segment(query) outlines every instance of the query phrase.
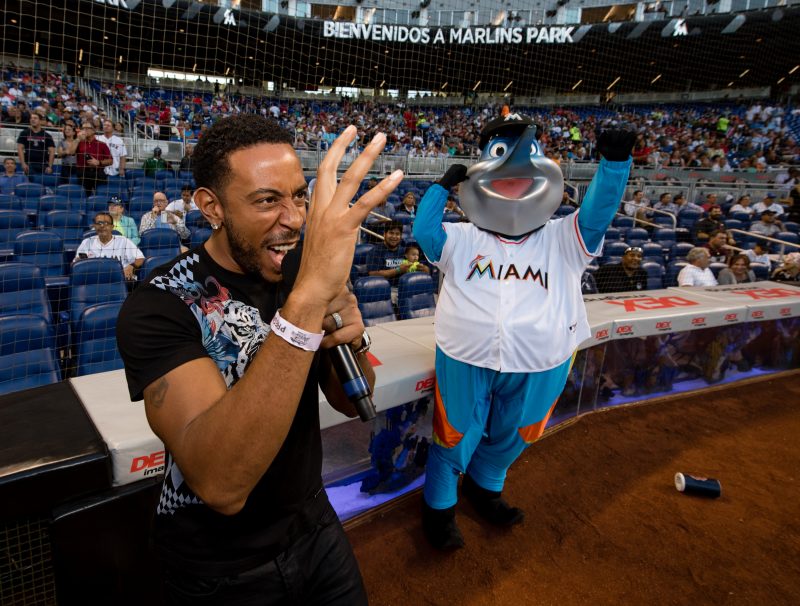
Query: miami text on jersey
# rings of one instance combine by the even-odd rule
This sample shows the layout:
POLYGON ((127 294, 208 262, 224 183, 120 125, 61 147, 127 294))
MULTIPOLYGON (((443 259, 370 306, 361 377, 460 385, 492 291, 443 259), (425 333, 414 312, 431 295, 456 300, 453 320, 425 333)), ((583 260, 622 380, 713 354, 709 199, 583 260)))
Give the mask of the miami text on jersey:
POLYGON ((489 280, 507 280, 513 278, 520 280, 527 280, 530 278, 532 282, 537 282, 546 289, 548 289, 548 274, 540 269, 534 271, 530 265, 523 271, 518 270, 514 263, 506 265, 501 264, 496 271, 491 258, 479 254, 469 263, 469 270, 465 280, 469 281, 475 276, 482 279, 485 275, 489 280))

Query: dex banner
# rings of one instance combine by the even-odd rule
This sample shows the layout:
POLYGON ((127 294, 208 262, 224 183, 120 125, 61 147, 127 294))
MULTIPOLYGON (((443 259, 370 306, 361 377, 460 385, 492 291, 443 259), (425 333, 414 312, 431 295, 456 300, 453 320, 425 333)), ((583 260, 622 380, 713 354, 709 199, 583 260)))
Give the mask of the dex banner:
POLYGON ((436 28, 372 24, 368 25, 344 22, 324 21, 323 36, 327 38, 366 40, 377 42, 392 42, 422 44, 555 44, 574 43, 572 35, 576 27, 569 26, 500 28, 496 27, 454 28, 436 28))

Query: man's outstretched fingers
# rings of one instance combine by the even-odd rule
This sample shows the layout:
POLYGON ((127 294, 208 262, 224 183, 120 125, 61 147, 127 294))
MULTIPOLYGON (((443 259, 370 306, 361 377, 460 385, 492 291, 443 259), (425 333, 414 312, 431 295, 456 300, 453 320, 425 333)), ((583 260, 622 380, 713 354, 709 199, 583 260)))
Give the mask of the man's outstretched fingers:
POLYGON ((351 212, 355 213, 355 217, 359 224, 365 220, 371 210, 379 205, 398 187, 404 176, 403 171, 398 169, 385 178, 377 185, 362 196, 352 205, 351 212))

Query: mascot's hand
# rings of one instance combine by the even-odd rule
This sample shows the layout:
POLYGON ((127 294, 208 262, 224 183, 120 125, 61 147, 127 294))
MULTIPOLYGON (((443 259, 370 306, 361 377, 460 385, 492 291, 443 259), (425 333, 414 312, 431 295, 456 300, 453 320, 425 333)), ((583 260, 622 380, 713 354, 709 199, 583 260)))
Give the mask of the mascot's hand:
POLYGON ((636 139, 636 134, 631 131, 619 129, 620 130, 606 130, 599 133, 597 137, 597 148, 599 152, 606 160, 613 161, 627 161, 631 155, 636 139))
POLYGON ((448 189, 466 180, 467 166, 460 164, 455 164, 450 166, 450 167, 440 180, 437 183, 444 188, 448 189))

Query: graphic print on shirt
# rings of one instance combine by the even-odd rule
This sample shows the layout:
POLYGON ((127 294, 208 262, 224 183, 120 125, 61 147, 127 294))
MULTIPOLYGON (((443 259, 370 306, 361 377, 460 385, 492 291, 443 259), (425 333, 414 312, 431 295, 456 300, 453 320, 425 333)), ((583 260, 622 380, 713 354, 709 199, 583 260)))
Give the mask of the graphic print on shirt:
MULTIPOLYGON (((188 307, 200 326, 204 347, 219 369, 228 388, 242 377, 246 369, 270 331, 269 325, 263 322, 257 309, 231 298, 229 290, 225 288, 212 276, 207 276, 202 284, 194 279, 194 270, 199 262, 199 255, 195 253, 178 261, 165 273, 153 279, 150 284, 181 298, 188 307)), ((166 471, 157 513, 161 515, 174 514, 179 508, 203 503, 184 482, 182 473, 169 452, 166 471)))
POLYGON ((500 264, 496 269, 491 257, 479 254, 469 263, 468 271, 466 275, 466 281, 470 281, 475 277, 480 279, 485 277, 490 280, 507 280, 513 278, 524 281, 530 279, 532 283, 538 282, 543 288, 548 289, 548 273, 538 268, 534 270, 531 266, 517 268, 514 263, 500 264))

